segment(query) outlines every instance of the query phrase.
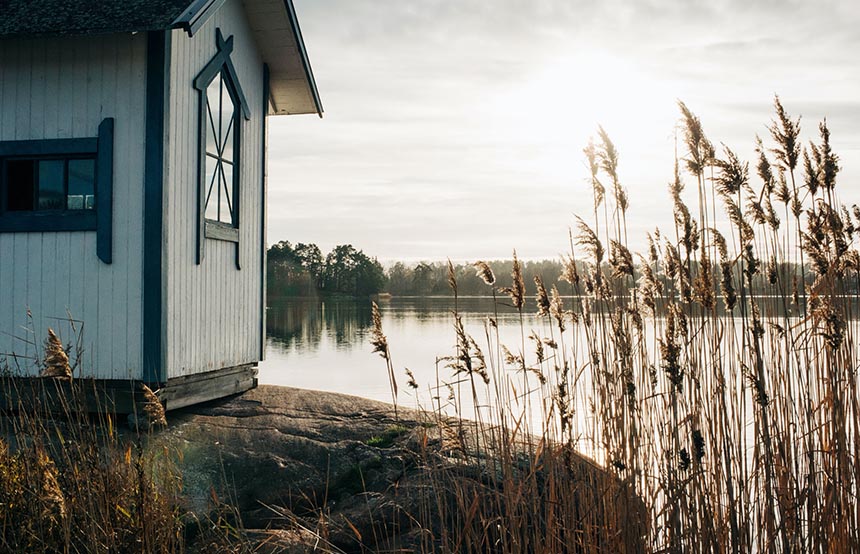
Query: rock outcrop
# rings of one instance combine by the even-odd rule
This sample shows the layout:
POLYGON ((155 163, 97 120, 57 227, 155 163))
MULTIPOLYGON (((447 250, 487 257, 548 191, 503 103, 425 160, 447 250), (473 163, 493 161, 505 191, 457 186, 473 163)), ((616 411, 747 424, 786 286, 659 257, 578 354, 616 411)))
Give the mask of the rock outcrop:
MULTIPOLYGON (((237 509, 244 529, 266 529, 252 533, 258 542, 268 543, 272 551, 304 552, 303 548, 334 551, 360 551, 364 548, 394 548, 417 549, 422 537, 413 515, 428 512, 428 467, 438 468, 438 461, 462 468, 456 473, 485 487, 493 464, 486 461, 483 468, 471 467, 453 451, 445 453, 447 439, 434 422, 418 412, 401 410, 396 418, 391 405, 346 395, 265 385, 235 397, 169 413, 169 427, 152 438, 151 446, 177 452, 189 511, 202 517, 212 510, 216 498, 237 509), (431 454, 436 462, 427 464, 431 454)), ((581 471, 603 482, 614 479, 599 467, 583 459, 577 461, 581 471)), ((641 509, 641 504, 618 493, 613 501, 623 510, 641 509)), ((624 492, 623 484, 617 482, 612 490, 624 492)))

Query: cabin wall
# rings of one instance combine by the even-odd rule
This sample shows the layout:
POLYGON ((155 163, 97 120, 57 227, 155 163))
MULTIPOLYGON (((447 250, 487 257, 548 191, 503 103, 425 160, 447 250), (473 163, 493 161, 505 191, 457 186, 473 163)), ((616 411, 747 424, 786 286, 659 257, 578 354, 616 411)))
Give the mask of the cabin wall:
MULTIPOLYGON (((94 137, 103 118, 115 117, 113 199, 113 264, 103 264, 96 255, 96 231, 0 233, 0 369, 9 352, 31 357, 42 344, 50 326, 68 343, 75 338, 67 317, 80 321, 76 325, 83 349, 84 375, 107 379, 139 378, 142 366, 141 302, 144 134, 146 46, 146 35, 117 34, 92 37, 62 38, 0 39, 0 141, 94 137)), ((7 357, 5 361, 29 374, 36 372, 31 359, 7 357)))
POLYGON ((179 30, 173 31, 171 42, 168 173, 165 189, 165 324, 167 377, 171 378, 256 362, 260 358, 261 310, 260 293, 262 285, 261 263, 262 113, 262 62, 255 45, 240 0, 229 0, 191 37, 179 30), (226 37, 234 36, 234 47, 231 57, 251 111, 251 120, 242 120, 240 155, 241 179, 239 189, 240 270, 236 268, 235 243, 204 238, 204 257, 200 266, 196 262, 198 135, 198 95, 192 81, 216 53, 216 27, 226 37))

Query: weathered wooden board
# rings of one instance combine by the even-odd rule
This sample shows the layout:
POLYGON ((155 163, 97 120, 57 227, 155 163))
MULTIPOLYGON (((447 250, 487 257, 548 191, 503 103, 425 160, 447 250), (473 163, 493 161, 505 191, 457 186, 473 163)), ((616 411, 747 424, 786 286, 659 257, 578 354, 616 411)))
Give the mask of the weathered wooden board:
POLYGON ((171 50, 169 125, 171 141, 168 153, 168 170, 165 188, 165 231, 164 235, 165 285, 164 320, 165 324, 167 376, 171 378, 253 363, 259 361, 262 317, 260 301, 262 244, 261 207, 262 166, 262 91, 263 67, 240 0, 229 0, 191 37, 181 30, 172 31, 171 50), (203 262, 196 264, 198 136, 198 94, 192 81, 216 53, 216 29, 220 29, 224 37, 233 37, 234 45, 231 57, 251 112, 250 121, 242 118, 240 158, 241 173, 239 191, 239 257, 241 270, 236 268, 236 243, 205 238, 203 262))
MULTIPOLYGON (((138 378, 141 370, 141 315, 143 156, 144 144, 146 35, 119 34, 84 37, 0 39, 0 141, 94 137, 103 118, 115 117, 113 202, 113 264, 103 264, 96 255, 96 231, 59 232, 0 233, 0 354, 13 352, 32 357, 38 350, 48 327, 53 327, 66 342, 82 331, 83 365, 87 376, 102 379, 138 378), (78 320, 73 331, 68 316, 78 320)), ((18 364, 20 371, 32 373, 36 370, 24 361, 18 364)))

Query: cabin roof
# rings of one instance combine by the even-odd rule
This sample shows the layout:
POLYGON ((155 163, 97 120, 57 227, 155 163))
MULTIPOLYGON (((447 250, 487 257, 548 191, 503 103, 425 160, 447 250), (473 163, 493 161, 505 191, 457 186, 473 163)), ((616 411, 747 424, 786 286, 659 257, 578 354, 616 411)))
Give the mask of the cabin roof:
MULTIPOLYGON (((226 0, 0 0, 0 38, 14 37, 63 36, 182 29, 192 36, 226 0)), ((243 4, 262 57, 270 69, 271 115, 311 113, 322 115, 323 111, 292 0, 243 0, 243 4)))
POLYGON ((82 35, 105 33, 159 30, 169 28, 178 14, 189 4, 187 0, 0 0, 0 12, 3 16, 0 20, 0 37, 17 36, 82 35))

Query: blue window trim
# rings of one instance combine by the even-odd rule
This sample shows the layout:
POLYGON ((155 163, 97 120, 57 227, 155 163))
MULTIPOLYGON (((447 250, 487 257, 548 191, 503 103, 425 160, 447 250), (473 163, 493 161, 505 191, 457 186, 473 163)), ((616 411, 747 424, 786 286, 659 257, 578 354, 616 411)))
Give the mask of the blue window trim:
POLYGON ((242 165, 241 155, 242 125, 236 124, 234 132, 236 147, 234 151, 235 166, 239 171, 234 171, 233 196, 233 207, 234 219, 233 226, 205 219, 206 177, 206 91, 211 82, 220 74, 225 78, 229 87, 236 96, 238 106, 244 119, 250 120, 250 109, 230 57, 233 50, 234 41, 232 36, 225 39, 220 28, 216 28, 216 42, 217 52, 195 78, 192 85, 198 92, 198 165, 197 187, 198 191, 197 230, 197 248, 196 263, 201 265, 205 252, 205 242, 207 238, 235 243, 235 267, 241 270, 239 238, 239 219, 241 194, 239 185, 242 165))
POLYGON ((97 246, 97 254, 100 260, 107 264, 112 264, 113 199, 113 157, 114 135, 114 118, 105 118, 99 126, 98 133, 98 151, 96 161, 96 188, 97 246))
POLYGON ((0 142, 0 156, 36 156, 59 155, 94 154, 98 151, 98 138, 71 138, 69 139, 53 139, 10 141, 0 142))
POLYGON ((225 70, 231 84, 237 94, 242 113, 246 121, 251 119, 250 109, 245 96, 242 90, 237 74, 230 58, 233 48, 234 40, 233 35, 226 39, 224 38, 220 28, 216 28, 216 44, 218 52, 213 57, 195 78, 193 83, 196 90, 204 92, 217 74, 225 70))
POLYGON ((49 139, 0 142, 0 157, 82 156, 93 155, 96 160, 96 209, 92 211, 70 211, 50 213, 37 211, 31 212, 0 212, 0 233, 35 232, 60 232, 97 231, 97 256, 105 264, 112 264, 112 227, 114 118, 106 118, 99 124, 97 137, 91 138, 49 139))

